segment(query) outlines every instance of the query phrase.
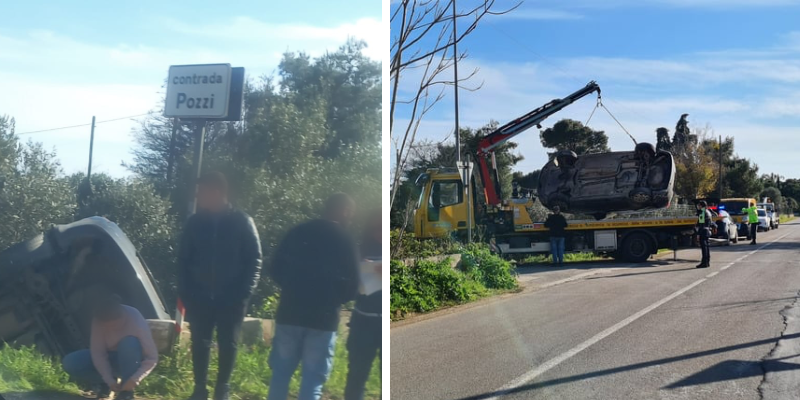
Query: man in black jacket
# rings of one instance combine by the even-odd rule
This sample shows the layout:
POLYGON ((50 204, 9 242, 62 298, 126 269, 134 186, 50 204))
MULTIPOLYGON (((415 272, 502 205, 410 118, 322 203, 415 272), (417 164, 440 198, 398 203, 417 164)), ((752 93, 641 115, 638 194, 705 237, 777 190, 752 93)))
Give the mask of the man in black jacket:
POLYGON ((558 265, 563 264, 563 261, 565 249, 565 230, 568 224, 565 217, 560 213, 560 209, 557 205, 552 208, 553 214, 549 215, 545 223, 545 227, 548 228, 550 236, 550 242, 553 264, 558 265))
POLYGON ((302 360, 302 380, 297 400, 318 400, 322 393, 322 387, 330 373, 335 347, 341 305, 356 298, 359 282, 359 259, 356 246, 347 229, 353 216, 356 203, 346 194, 334 194, 326 201, 324 218, 310 221, 293 228, 286 236, 278 247, 271 265, 271 276, 280 289, 280 300, 276 315, 276 326, 269 361, 272 373, 268 400, 287 400, 290 380, 298 365, 302 360))
POLYGON ((259 280, 262 260, 259 236, 252 218, 245 213, 235 209, 228 203, 228 184, 223 174, 214 172, 202 176, 198 181, 196 200, 198 212, 189 218, 182 234, 179 255, 178 292, 186 308, 191 328, 192 352, 195 386, 191 400, 206 400, 208 396, 206 387, 213 332, 216 326, 219 354, 219 369, 213 400, 228 400, 229 382, 235 363, 238 339, 250 297, 259 280))

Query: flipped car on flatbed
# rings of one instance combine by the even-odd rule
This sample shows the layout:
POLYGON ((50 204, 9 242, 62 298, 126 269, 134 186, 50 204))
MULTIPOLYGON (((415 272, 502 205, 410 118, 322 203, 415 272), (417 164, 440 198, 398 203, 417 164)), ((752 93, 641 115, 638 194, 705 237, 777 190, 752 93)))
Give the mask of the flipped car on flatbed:
POLYGON ((150 272, 134 246, 117 225, 103 217, 91 217, 70 224, 53 226, 50 230, 27 241, 16 244, 0 252, 0 345, 7 343, 17 346, 32 345, 45 354, 61 356, 78 349, 88 347, 93 296, 101 288, 109 289, 120 295, 125 303, 138 309, 146 319, 171 319, 161 295, 150 272))

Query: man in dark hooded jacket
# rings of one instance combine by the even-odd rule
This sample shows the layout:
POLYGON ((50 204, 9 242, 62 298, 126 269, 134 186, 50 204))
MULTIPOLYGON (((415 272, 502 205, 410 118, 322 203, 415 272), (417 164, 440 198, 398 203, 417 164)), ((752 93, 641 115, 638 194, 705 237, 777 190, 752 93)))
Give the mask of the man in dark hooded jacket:
POLYGON ((239 336, 251 294, 258 284, 262 262, 262 257, 259 236, 252 218, 242 211, 234 209, 228 201, 228 186, 226 178, 221 173, 214 172, 201 176, 198 181, 196 198, 197 212, 189 218, 182 234, 179 253, 178 292, 186 308, 188 319, 191 325, 192 356, 195 388, 191 400, 206 400, 208 396, 206 387, 213 332, 216 326, 219 354, 219 369, 214 394, 214 400, 227 400, 229 396, 229 382, 235 363, 239 336))

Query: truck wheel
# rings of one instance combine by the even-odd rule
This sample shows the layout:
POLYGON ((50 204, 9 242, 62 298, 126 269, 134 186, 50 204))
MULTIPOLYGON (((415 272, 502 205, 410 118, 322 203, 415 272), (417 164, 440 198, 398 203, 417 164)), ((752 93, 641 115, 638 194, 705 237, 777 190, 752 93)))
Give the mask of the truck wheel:
POLYGON ((653 243, 651 238, 647 234, 640 232, 635 232, 626 236, 622 243, 620 250, 621 255, 623 259, 629 262, 638 263, 646 261, 653 252, 653 243))

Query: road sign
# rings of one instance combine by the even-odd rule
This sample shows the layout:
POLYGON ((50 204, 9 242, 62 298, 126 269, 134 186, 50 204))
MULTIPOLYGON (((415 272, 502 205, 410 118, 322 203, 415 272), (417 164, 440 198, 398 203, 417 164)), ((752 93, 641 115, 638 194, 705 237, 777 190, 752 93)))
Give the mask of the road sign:
POLYGON ((228 116, 228 108, 231 84, 231 64, 204 64, 202 65, 178 65, 169 67, 165 108, 163 113, 167 117, 176 117, 186 119, 224 118, 228 116))

